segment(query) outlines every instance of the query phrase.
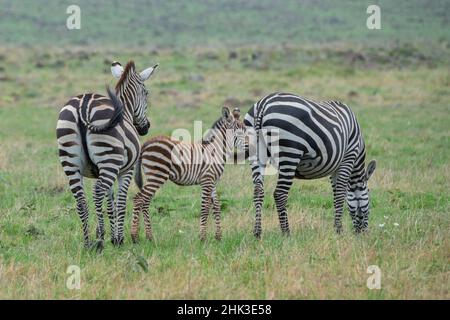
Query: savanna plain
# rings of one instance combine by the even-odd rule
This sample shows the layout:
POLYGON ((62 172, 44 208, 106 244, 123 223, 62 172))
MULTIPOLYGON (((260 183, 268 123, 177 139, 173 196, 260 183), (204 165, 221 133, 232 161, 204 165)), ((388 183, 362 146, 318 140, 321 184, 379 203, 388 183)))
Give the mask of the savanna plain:
MULTIPOLYGON (((450 201, 450 130, 450 42, 443 37, 430 42, 412 41, 365 44, 340 39, 331 43, 278 43, 226 45, 159 46, 121 47, 86 44, 38 47, 4 45, 0 49, 0 298, 39 299, 171 299, 181 298, 204 299, 337 299, 449 299, 450 277, 449 259, 450 201), (243 114, 261 97, 274 91, 286 91, 319 100, 341 100, 348 104, 358 117, 366 143, 368 159, 377 159, 377 169, 370 181, 371 207, 368 234, 355 236, 349 215, 344 213, 344 233, 338 236, 333 229, 333 204, 329 180, 295 181, 289 196, 288 212, 291 229, 290 237, 282 237, 272 195, 277 176, 266 176, 266 197, 263 208, 263 233, 260 241, 253 237, 254 210, 252 201, 253 191, 249 164, 228 164, 217 190, 222 203, 223 240, 215 241, 213 219, 209 219, 207 242, 199 241, 200 187, 178 187, 169 182, 158 192, 150 207, 155 241, 146 241, 142 230, 139 244, 131 244, 129 229, 135 185, 130 188, 127 210, 125 244, 118 248, 107 242, 102 253, 83 249, 81 228, 74 201, 58 159, 55 128, 59 110, 70 97, 83 92, 105 93, 105 86, 116 84, 110 73, 110 62, 117 60, 124 64, 131 58, 140 70, 158 62, 160 67, 147 85, 150 91, 148 116, 153 124, 148 137, 161 134, 171 135, 175 129, 184 128, 193 133, 194 121, 201 120, 205 131, 219 117, 222 106, 239 107, 243 114), (80 266, 82 288, 73 291, 66 287, 70 265, 80 266), (375 264, 381 271, 381 288, 372 290, 367 287, 367 268, 375 264)), ((93 236, 96 223, 91 196, 92 180, 85 183, 90 198, 91 230, 93 236)))

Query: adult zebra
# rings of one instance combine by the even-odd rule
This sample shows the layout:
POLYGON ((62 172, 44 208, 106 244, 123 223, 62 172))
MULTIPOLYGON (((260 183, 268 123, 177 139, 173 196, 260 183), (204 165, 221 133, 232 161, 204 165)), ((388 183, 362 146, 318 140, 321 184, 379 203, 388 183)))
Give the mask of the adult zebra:
POLYGON ((88 216, 88 210, 85 193, 83 186, 83 177, 96 178, 93 190, 93 195, 98 221, 96 233, 98 240, 95 244, 98 249, 102 249, 105 231, 103 219, 102 206, 105 195, 107 195, 107 211, 111 227, 111 242, 116 245, 123 244, 123 227, 128 189, 132 176, 134 164, 140 153, 139 135, 146 135, 150 127, 150 123, 146 116, 148 91, 143 83, 153 74, 157 65, 146 69, 140 73, 136 72, 134 61, 130 61, 124 69, 119 62, 114 62, 111 67, 111 71, 114 77, 119 78, 114 94, 107 87, 108 97, 91 93, 79 95, 70 99, 60 111, 56 131, 59 149, 59 156, 63 169, 69 180, 70 189, 76 200, 77 208, 82 224, 85 248, 91 246, 89 239, 88 216), (114 202, 113 186, 117 177, 118 183, 117 203, 114 202))
POLYGON ((337 232, 341 233, 343 206, 346 197, 355 231, 359 233, 368 229, 369 199, 367 183, 376 166, 376 162, 372 159, 366 170, 365 165, 365 146, 360 127, 354 114, 348 106, 338 101, 318 102, 289 93, 273 93, 256 102, 245 116, 244 123, 250 129, 254 129, 256 153, 251 157, 252 175, 254 186, 254 202, 256 213, 254 236, 261 237, 261 208, 264 196, 263 180, 264 170, 270 160, 278 170, 278 181, 274 192, 274 196, 282 232, 289 233, 289 227, 286 206, 289 191, 294 178, 305 179, 313 179, 330 176, 333 191, 335 212, 334 225, 337 232))

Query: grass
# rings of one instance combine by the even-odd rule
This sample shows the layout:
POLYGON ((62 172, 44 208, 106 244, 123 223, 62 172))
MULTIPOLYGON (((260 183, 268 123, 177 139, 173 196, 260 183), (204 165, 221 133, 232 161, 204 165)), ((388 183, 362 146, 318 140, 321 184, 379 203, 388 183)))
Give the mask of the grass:
MULTIPOLYGON (((147 54, 131 50, 85 50, 4 48, 0 52, 1 87, 0 116, 0 298, 62 298, 66 299, 109 298, 186 298, 205 299, 224 298, 297 299, 301 298, 398 299, 449 298, 449 222, 450 214, 449 117, 450 79, 447 67, 448 49, 441 47, 434 49, 417 46, 373 48, 353 48, 310 45, 302 48, 241 47, 233 49, 238 58, 229 58, 230 52, 224 49, 196 48, 180 51, 176 49, 147 54), (155 242, 146 242, 141 229, 141 243, 133 246, 129 237, 131 202, 127 209, 126 240, 124 247, 115 248, 108 242, 102 254, 83 250, 80 222, 75 210, 75 204, 58 160, 55 133, 58 110, 71 96, 86 91, 104 92, 104 84, 113 83, 108 64, 113 58, 123 62, 133 57, 141 70, 157 61, 161 66, 149 85, 151 93, 149 115, 153 125, 151 135, 170 134, 176 128, 193 129, 193 120, 204 120, 204 130, 220 115, 220 108, 225 102, 240 106, 244 113, 263 94, 279 90, 294 92, 317 99, 339 99, 348 103, 358 115, 366 141, 369 159, 377 158, 378 167, 370 183, 372 202, 369 235, 358 237, 352 235, 350 217, 345 216, 345 233, 339 237, 334 233, 331 190, 327 179, 295 182, 289 198, 289 216, 292 234, 289 239, 281 236, 272 195, 276 177, 267 177, 263 219, 263 238, 259 241, 252 237, 253 213, 250 168, 246 165, 228 165, 218 190, 223 206, 223 240, 217 243, 213 237, 213 223, 210 217, 208 240, 203 245, 198 238, 200 191, 198 187, 179 187, 168 182, 158 194, 151 205, 155 242), (369 290, 366 286, 368 265, 378 265, 382 272, 381 290, 369 290), (81 269, 81 290, 67 290, 68 265, 78 265, 81 269)), ((96 225, 90 201, 92 234, 96 225)), ((133 185, 129 195, 131 199, 138 190, 133 185)), ((87 190, 91 190, 92 181, 87 180, 87 190)))
POLYGON ((54 46, 77 45, 102 46, 116 44, 138 48, 145 50, 149 47, 189 47, 201 45, 232 47, 236 45, 256 44, 275 45, 282 43, 301 45, 312 42, 332 42, 374 43, 383 44, 387 41, 449 41, 448 22, 449 1, 444 0, 427 1, 413 0, 401 0, 397 1, 379 0, 370 2, 347 0, 336 1, 328 0, 283 0, 279 5, 270 0, 245 0, 209 1, 205 0, 189 1, 136 0, 128 2, 100 0, 95 2, 84 0, 49 0, 37 2, 30 0, 14 1, 0 0, 0 30, 0 42, 4 45, 50 45, 54 46), (381 30, 375 31, 367 29, 366 22, 369 15, 365 12, 370 4, 378 4, 381 10, 381 30), (77 4, 81 10, 81 30, 66 29, 67 6, 77 4))

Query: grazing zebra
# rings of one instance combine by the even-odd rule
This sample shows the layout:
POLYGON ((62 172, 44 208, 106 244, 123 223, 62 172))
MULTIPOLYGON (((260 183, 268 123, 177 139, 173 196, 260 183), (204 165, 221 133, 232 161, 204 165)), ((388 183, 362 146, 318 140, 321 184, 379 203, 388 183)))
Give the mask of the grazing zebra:
POLYGON ((206 233, 206 224, 211 204, 214 215, 216 227, 215 239, 221 240, 220 214, 220 205, 216 190, 216 186, 223 172, 226 159, 232 155, 233 147, 243 150, 245 142, 245 127, 240 118, 240 111, 236 108, 231 115, 229 108, 225 107, 222 110, 222 116, 216 121, 203 141, 196 143, 184 143, 170 137, 162 136, 155 137, 147 141, 142 147, 141 155, 136 164, 135 179, 140 190, 134 199, 134 207, 131 232, 132 240, 137 243, 138 237, 140 214, 143 213, 145 224, 146 239, 152 240, 152 230, 148 210, 150 202, 156 192, 168 179, 179 185, 185 186, 190 185, 201 185, 202 193, 200 228, 200 239, 205 241, 206 233), (142 180, 141 167, 143 168, 145 179, 145 184, 142 180))
POLYGON ((286 206, 289 191, 294 179, 313 179, 330 176, 333 191, 335 212, 334 225, 337 232, 341 232, 343 207, 346 196, 355 232, 365 231, 368 227, 369 199, 367 183, 376 166, 376 162, 372 159, 366 170, 365 165, 365 146, 359 125, 354 114, 348 106, 339 101, 317 102, 288 93, 273 93, 256 102, 245 116, 244 122, 248 129, 253 128, 256 140, 254 144, 256 156, 251 157, 252 175, 254 186, 254 202, 256 213, 254 236, 261 237, 261 208, 264 196, 263 179, 264 171, 267 161, 271 161, 278 170, 278 178, 274 195, 282 233, 289 234, 289 227, 286 206))
POLYGON ((88 223, 88 208, 83 183, 83 177, 96 178, 93 190, 93 195, 98 221, 96 233, 98 241, 94 244, 97 249, 103 248, 104 233, 104 226, 102 208, 104 197, 107 196, 107 211, 111 227, 111 241, 116 245, 123 244, 123 227, 126 204, 127 191, 132 177, 133 166, 140 152, 139 135, 146 135, 150 127, 150 123, 146 116, 148 92, 144 83, 152 74, 158 65, 146 69, 140 73, 136 72, 134 61, 130 61, 124 69, 119 62, 114 62, 111 67, 111 71, 114 77, 119 78, 114 94, 107 87, 108 97, 92 93, 79 95, 70 99, 60 111, 56 129, 60 160, 64 171, 69 180, 70 188, 76 200, 77 208, 82 224, 85 247, 90 247, 88 223), (117 203, 114 202, 113 186, 117 177, 118 183, 117 203))

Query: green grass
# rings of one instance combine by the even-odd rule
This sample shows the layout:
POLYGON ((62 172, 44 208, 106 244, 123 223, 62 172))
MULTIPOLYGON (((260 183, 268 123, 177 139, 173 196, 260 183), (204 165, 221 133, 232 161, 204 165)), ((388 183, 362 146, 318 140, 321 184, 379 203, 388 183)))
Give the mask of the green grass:
POLYGON ((16 1, 0 0, 0 44, 11 46, 50 45, 54 46, 75 45, 135 47, 145 51, 150 47, 189 47, 201 45, 228 47, 236 45, 253 45, 257 44, 274 45, 285 43, 300 46, 306 43, 329 42, 375 43, 382 44, 387 42, 420 40, 427 41, 443 41, 444 45, 450 41, 448 12, 450 8, 447 0, 424 1, 418 0, 400 0, 396 1, 380 0, 370 2, 349 0, 334 1, 330 0, 284 0, 276 3, 270 0, 238 0, 216 1, 205 0, 187 1, 137 0, 130 2, 102 0, 96 1, 78 0, 16 1), (66 7, 75 3, 81 7, 81 30, 67 30, 66 25, 66 7), (381 30, 368 30, 366 26, 367 15, 366 10, 370 4, 378 4, 381 9, 381 30))
MULTIPOLYGON (((229 59, 229 50, 197 48, 186 50, 166 50, 154 55, 138 51, 41 49, 2 49, 0 53, 1 86, 0 115, 0 298, 294 298, 348 298, 352 299, 421 298, 449 299, 449 222, 450 214, 449 119, 450 78, 447 69, 448 49, 417 46, 349 49, 344 45, 338 48, 311 46, 299 48, 234 48, 239 58, 229 59), (101 254, 82 249, 81 224, 75 210, 75 204, 58 160, 55 132, 58 111, 71 96, 86 91, 104 92, 104 84, 113 83, 108 64, 114 59, 124 62, 132 57, 142 69, 158 61, 161 67, 149 83, 151 93, 149 115, 153 125, 151 135, 170 134, 176 128, 193 129, 193 120, 203 120, 206 128, 220 115, 220 108, 228 99, 246 111, 252 103, 267 93, 280 90, 293 92, 317 99, 339 99, 348 103, 358 115, 366 141, 369 159, 377 158, 378 167, 370 183, 372 202, 369 235, 357 237, 352 234, 350 218, 345 216, 345 233, 339 237, 334 233, 331 191, 327 179, 295 182, 289 200, 290 238, 281 237, 272 195, 276 180, 274 176, 266 179, 266 196, 263 215, 263 238, 258 242, 251 234, 254 219, 250 168, 246 165, 228 165, 218 189, 223 205, 223 241, 214 241, 211 218, 207 243, 199 242, 200 191, 198 187, 180 187, 167 182, 150 205, 155 239, 153 243, 145 242, 142 229, 139 245, 131 244, 129 233, 131 202, 127 209, 125 246, 117 248, 108 243, 101 254), (369 290, 366 286, 368 265, 378 265, 382 271, 382 290, 369 290), (81 290, 67 290, 68 265, 81 266, 81 290), (366 58, 362 63, 351 58, 359 54, 366 58), (260 52, 260 57, 251 59, 251 52, 260 52)), ((92 233, 96 225, 90 201, 92 233)), ((133 185, 128 196, 133 197, 137 190, 133 185)), ((87 190, 91 190, 92 181, 87 180, 87 190)))

